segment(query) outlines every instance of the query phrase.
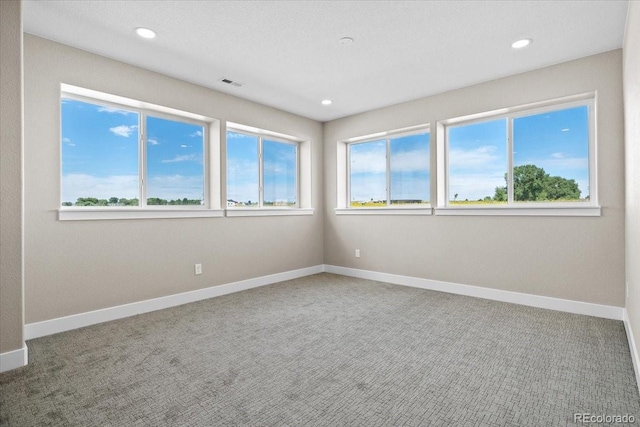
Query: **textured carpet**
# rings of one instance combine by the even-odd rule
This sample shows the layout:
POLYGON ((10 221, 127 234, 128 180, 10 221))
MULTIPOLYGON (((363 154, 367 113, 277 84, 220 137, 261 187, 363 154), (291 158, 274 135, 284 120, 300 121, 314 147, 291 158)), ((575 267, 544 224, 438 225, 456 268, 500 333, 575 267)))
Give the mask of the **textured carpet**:
POLYGON ((28 341, 30 365, 0 375, 0 426, 368 426, 545 426, 574 425, 574 413, 640 416, 640 403, 623 322, 570 314, 326 274, 321 274, 28 341))

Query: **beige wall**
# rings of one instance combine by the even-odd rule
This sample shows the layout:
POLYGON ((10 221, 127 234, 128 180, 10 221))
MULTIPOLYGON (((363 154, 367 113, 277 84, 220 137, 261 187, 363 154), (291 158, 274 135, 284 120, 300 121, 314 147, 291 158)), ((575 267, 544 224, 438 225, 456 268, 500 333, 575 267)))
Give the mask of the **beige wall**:
POLYGON ((25 35, 24 47, 25 119, 25 287, 26 324, 93 310, 316 265, 323 263, 322 125, 317 122, 112 60, 30 35, 25 35), (317 212, 312 216, 123 220, 99 221, 57 221, 60 189, 60 149, 59 104, 61 83, 65 83, 283 133, 311 139, 312 161, 312 202, 317 212), (192 266, 199 261, 203 267, 203 274, 195 277, 192 266))
POLYGON ((624 69, 625 140, 626 156, 626 278, 628 285, 628 295, 626 307, 636 343, 640 343, 640 3, 632 1, 629 6, 625 42, 623 47, 624 69))
POLYGON ((0 94, 0 170, 0 354, 22 348, 23 344, 22 229, 22 49, 22 20, 21 3, 17 1, 0 1, 0 94))
POLYGON ((325 124, 325 263, 335 265, 533 294, 622 307, 624 303, 624 161, 621 50, 593 56, 333 121, 325 124), (588 92, 597 90, 597 127, 599 190, 602 217, 376 216, 358 216, 334 215, 336 204, 336 141, 358 136, 430 122, 432 131, 432 158, 435 158, 435 121, 474 113, 588 92), (361 259, 354 258, 355 248, 361 249, 361 259))

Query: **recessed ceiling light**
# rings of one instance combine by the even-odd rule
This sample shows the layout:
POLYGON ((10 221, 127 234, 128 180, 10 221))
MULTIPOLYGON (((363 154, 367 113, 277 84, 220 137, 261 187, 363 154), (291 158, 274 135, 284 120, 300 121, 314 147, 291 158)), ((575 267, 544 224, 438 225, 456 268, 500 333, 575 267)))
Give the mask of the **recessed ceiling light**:
POLYGON ((512 43, 512 48, 517 49, 523 48, 529 45, 532 41, 531 39, 521 39, 512 43))
POLYGON ((135 29, 136 34, 141 37, 144 38, 148 39, 152 39, 156 37, 156 33, 152 30, 148 28, 140 27, 135 29))
POLYGON ((326 105, 324 106, 330 105, 332 104, 332 100, 326 99, 321 101, 322 105, 326 105))
POLYGON ((350 37, 344 37, 340 39, 339 38, 338 42, 343 45, 345 45, 352 44, 354 41, 354 39, 350 37))

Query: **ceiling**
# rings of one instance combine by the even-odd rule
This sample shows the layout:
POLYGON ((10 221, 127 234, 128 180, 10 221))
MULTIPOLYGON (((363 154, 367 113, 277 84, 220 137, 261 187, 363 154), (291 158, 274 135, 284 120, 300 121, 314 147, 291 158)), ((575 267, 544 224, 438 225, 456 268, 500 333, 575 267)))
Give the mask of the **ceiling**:
POLYGON ((622 47, 628 1, 240 1, 216 1, 24 0, 24 31, 36 35, 230 94, 301 115, 322 122, 622 47), (142 39, 133 32, 136 27, 149 27, 158 33, 154 40, 142 39), (522 38, 532 38, 534 43, 521 50, 513 50, 510 43, 522 38), (244 84, 239 88, 219 81, 225 78, 244 84), (353 37, 354 43, 345 46, 337 41, 344 37, 353 37), (332 106, 321 105, 322 99, 332 99, 332 106))

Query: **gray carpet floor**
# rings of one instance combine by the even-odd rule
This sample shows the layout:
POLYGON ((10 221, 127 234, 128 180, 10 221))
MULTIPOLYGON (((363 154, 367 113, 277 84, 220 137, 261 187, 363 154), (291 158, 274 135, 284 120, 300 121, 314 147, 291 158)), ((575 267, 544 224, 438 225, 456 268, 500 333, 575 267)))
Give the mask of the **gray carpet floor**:
POLYGON ((621 322, 386 284, 325 273, 28 341, 30 363, 26 367, 0 374, 0 425, 5 426, 541 426, 584 425, 574 422, 574 413, 640 416, 640 402, 624 328, 621 322))

